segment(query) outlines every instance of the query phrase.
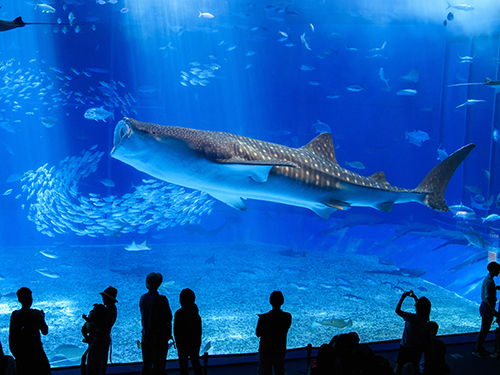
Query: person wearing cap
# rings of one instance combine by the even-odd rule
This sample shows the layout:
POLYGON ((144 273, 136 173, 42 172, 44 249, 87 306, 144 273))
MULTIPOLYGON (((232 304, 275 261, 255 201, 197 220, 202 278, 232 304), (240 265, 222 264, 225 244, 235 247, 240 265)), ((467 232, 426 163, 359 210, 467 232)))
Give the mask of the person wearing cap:
POLYGON ((276 375, 285 375, 285 361, 287 334, 292 322, 292 317, 290 313, 281 310, 284 300, 283 294, 279 291, 272 291, 269 301, 272 306, 272 310, 264 314, 259 314, 259 317, 256 329, 256 334, 260 339, 258 359, 259 371, 259 375, 271 375, 273 368, 276 375))
POLYGON ((141 314, 142 332, 142 340, 141 344, 143 360, 141 375, 152 374, 165 374, 166 360, 168 353, 168 343, 172 336, 172 315, 168 300, 165 296, 159 294, 158 289, 161 285, 163 279, 161 274, 153 272, 147 275, 146 280, 146 287, 149 291, 142 295, 140 299, 139 306, 141 314))
POLYGON ((51 374, 49 362, 43 348, 40 336, 40 332, 44 335, 48 335, 48 327, 45 321, 45 315, 43 310, 31 309, 33 301, 31 289, 22 286, 17 292, 18 301, 22 304, 22 308, 13 312, 10 319, 9 340, 10 350, 16 359, 17 373, 20 375, 30 375, 37 374, 44 375, 51 374))
POLYGON ((117 312, 116 303, 118 302, 116 298, 117 294, 117 289, 109 285, 103 292, 99 293, 102 297, 102 301, 106 308, 106 318, 105 322, 102 326, 97 327, 95 336, 90 344, 87 363, 87 375, 104 375, 106 372, 109 348, 111 344, 111 330, 117 318, 117 312))
MULTIPOLYGON (((483 346, 485 340, 490 330, 494 318, 500 318, 499 312, 495 311, 496 297, 496 292, 497 288, 493 279, 493 278, 499 276, 500 272, 500 264, 494 261, 489 263, 487 267, 488 275, 484 278, 481 289, 481 299, 482 301, 479 309, 481 317, 481 327, 477 337, 475 348, 472 353, 475 356, 479 358, 485 358, 490 356, 483 346)), ((498 352, 496 352, 491 356, 498 357, 498 352)))

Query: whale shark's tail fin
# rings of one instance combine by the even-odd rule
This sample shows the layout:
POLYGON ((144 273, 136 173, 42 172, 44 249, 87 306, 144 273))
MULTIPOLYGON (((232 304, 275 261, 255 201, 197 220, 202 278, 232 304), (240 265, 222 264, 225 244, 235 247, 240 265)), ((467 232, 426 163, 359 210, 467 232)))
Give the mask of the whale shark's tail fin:
POLYGON ((435 210, 442 212, 447 212, 449 209, 446 203, 444 196, 445 191, 450 180, 455 171, 472 150, 472 149, 476 147, 474 144, 469 144, 456 151, 432 169, 418 186, 413 190, 416 192, 421 192, 426 193, 422 203, 435 210))

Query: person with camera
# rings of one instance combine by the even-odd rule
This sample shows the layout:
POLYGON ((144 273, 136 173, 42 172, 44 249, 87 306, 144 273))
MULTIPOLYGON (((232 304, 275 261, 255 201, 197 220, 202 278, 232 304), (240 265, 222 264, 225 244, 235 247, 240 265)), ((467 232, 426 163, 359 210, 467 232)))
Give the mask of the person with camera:
POLYGON ((28 287, 22 287, 17 292, 18 301, 22 304, 21 310, 16 310, 12 313, 10 321, 9 338, 10 351, 15 357, 18 375, 30 375, 37 374, 44 375, 51 374, 49 362, 43 348, 40 336, 40 332, 44 335, 48 335, 48 327, 45 321, 45 315, 43 310, 31 309, 33 301, 32 292, 28 287))
POLYGON ((405 364, 411 363, 413 368, 413 374, 420 374, 419 364, 425 344, 430 340, 429 332, 427 326, 431 310, 431 302, 425 297, 418 298, 411 289, 409 292, 404 292, 399 301, 396 308, 396 314, 403 318, 405 322, 404 330, 400 346, 396 365, 394 371, 396 375, 400 375, 405 364), (416 314, 402 311, 402 305, 406 297, 412 297, 415 301, 415 306, 416 314))

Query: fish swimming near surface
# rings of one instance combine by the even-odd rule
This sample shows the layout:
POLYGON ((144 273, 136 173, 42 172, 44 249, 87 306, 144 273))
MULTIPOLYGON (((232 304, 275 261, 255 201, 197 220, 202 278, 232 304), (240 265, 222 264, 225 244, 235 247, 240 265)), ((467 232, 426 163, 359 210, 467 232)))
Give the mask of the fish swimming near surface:
POLYGON ((419 185, 413 189, 399 188, 388 183, 382 171, 367 177, 362 176, 340 167, 337 161, 331 135, 323 132, 303 147, 294 148, 224 132, 207 131, 141 122, 130 118, 125 118, 116 125, 114 133, 114 145, 111 156, 159 179, 190 188, 203 191, 234 208, 243 211, 247 209, 242 199, 254 199, 308 208, 326 220, 337 209, 343 210, 355 206, 370 207, 386 212, 391 211, 395 203, 417 202, 435 210, 443 212, 450 211, 443 195, 454 172, 476 145, 472 144, 464 146, 432 169, 419 185))

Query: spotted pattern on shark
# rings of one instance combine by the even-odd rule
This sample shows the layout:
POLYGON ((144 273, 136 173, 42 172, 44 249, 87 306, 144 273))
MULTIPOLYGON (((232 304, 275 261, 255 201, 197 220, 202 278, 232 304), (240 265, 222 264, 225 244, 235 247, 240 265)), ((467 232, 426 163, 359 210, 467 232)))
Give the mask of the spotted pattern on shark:
POLYGON ((409 189, 392 186, 386 180, 383 171, 366 177, 340 167, 336 159, 332 139, 329 133, 320 134, 303 147, 293 148, 229 133, 159 125, 125 118, 115 127, 113 157, 157 178, 187 187, 204 191, 221 201, 242 211, 247 208, 241 199, 255 199, 309 208, 325 219, 336 209, 345 209, 355 206, 372 207, 386 212, 391 211, 394 203, 418 202, 438 211, 449 211, 443 194, 454 172, 475 146, 471 144, 463 147, 443 161, 430 172, 416 188, 409 189))

